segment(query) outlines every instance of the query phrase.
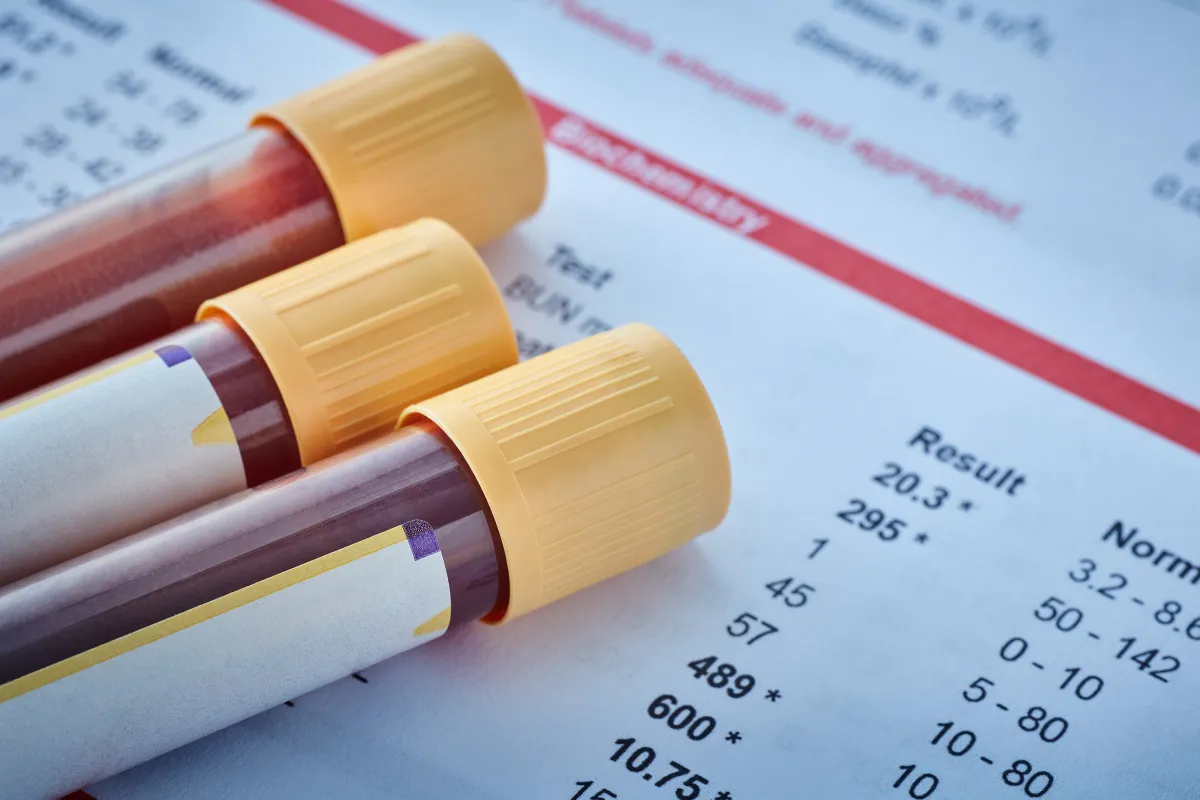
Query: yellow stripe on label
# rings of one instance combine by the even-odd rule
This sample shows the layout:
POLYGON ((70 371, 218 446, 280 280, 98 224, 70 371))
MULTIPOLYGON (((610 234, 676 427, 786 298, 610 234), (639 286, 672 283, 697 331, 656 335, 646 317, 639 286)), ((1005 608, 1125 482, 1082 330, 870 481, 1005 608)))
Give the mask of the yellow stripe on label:
POLYGON ((0 410, 0 420, 22 412, 67 394, 148 361, 158 357, 154 351, 146 351, 130 358, 89 374, 53 389, 40 393, 26 400, 0 410))
POLYGON ((400 525, 288 570, 66 659, 9 682, 0 686, 0 703, 2 703, 151 643, 289 587, 386 548, 406 541, 405 529, 400 525))
POLYGON ((226 444, 236 444, 236 437, 230 423, 227 413, 223 407, 219 407, 192 430, 191 438, 194 445, 198 446, 226 444))
POLYGON ((413 629, 413 636, 416 637, 432 633, 445 631, 448 627, 451 615, 451 609, 448 605, 447 607, 413 629))

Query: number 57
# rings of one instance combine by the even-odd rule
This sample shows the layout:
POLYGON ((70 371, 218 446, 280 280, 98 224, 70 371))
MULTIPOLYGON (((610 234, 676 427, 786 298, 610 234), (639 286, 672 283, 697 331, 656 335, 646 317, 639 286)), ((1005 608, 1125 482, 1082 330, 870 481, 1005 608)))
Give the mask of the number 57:
POLYGON ((738 638, 746 636, 759 626, 763 629, 746 640, 746 645, 751 645, 765 636, 778 632, 778 628, 748 612, 744 612, 736 617, 734 621, 727 626, 726 630, 729 635, 738 638))

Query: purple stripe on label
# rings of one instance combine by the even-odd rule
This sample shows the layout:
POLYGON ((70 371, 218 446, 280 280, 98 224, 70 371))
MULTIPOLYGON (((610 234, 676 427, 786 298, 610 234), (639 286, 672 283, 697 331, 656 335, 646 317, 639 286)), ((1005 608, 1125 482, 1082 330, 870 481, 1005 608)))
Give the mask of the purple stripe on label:
POLYGON ((191 355, 184 347, 176 345, 167 345, 154 351, 169 368, 192 359, 191 355))
POLYGON ((426 522, 422 520, 415 520, 402 524, 415 561, 439 552, 439 546, 434 529, 426 522))

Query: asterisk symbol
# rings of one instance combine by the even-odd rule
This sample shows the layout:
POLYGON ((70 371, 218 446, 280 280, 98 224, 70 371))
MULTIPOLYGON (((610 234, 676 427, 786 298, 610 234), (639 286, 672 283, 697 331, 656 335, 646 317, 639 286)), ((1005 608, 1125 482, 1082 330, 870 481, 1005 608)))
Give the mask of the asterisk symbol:
POLYGON ((781 698, 781 691, 772 689, 766 693, 766 698, 772 702, 776 702, 777 700, 781 698))
POLYGON ((714 800, 732 800, 732 795, 727 791, 721 791, 715 796, 714 800))
POLYGON ((973 504, 970 500, 965 500, 960 503, 960 509, 965 512, 969 512, 973 508, 973 504))
POLYGON ((725 740, 731 743, 735 744, 743 738, 740 732, 735 731, 731 731, 726 735, 725 740))
POLYGON ((927 534, 923 533, 920 533, 915 536, 917 543, 923 544, 927 542, 929 538, 927 534))

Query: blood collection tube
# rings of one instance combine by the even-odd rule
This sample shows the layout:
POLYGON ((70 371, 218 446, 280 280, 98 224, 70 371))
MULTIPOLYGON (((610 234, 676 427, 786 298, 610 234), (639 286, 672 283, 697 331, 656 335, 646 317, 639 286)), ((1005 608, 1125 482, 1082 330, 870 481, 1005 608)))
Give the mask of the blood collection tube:
POLYGON ((473 247, 443 221, 421 220, 358 241, 203 304, 197 323, 153 344, 0 409, 0 585, 6 584, 212 501, 275 478, 393 429, 397 415, 409 404, 517 363, 517 343, 499 290, 473 247))
POLYGON ((405 409, 397 432, 377 442, 123 540, 0 591, 0 795, 49 798, 93 782, 437 637, 449 627, 480 618, 494 623, 516 617, 657 557, 720 523, 728 506, 731 482, 724 439, 711 402, 691 366, 670 341, 649 327, 633 324, 562 348, 405 409))
POLYGON ((499 235, 538 208, 545 189, 545 162, 539 122, 526 97, 501 59, 479 40, 459 35, 401 49, 357 71, 260 112, 244 133, 218 146, 0 237, 0 402, 9 399, 188 325, 202 302, 373 233, 427 216, 445 220, 476 245, 499 235))

